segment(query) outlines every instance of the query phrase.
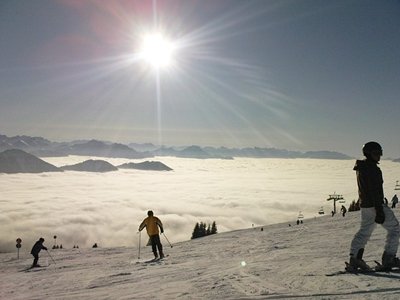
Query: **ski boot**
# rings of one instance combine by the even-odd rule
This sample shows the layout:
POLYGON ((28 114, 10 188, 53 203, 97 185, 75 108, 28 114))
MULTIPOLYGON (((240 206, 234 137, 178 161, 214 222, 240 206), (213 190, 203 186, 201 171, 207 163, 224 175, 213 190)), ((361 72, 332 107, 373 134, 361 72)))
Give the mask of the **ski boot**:
POLYGON ((348 263, 346 263, 346 271, 353 273, 357 272, 358 271, 367 272, 372 271, 371 267, 362 259, 357 258, 352 256, 351 258, 350 256, 350 262, 348 263))
POLYGON ((378 265, 375 269, 378 271, 391 271, 393 267, 394 268, 400 268, 400 259, 395 256, 397 255, 393 254, 389 254, 386 252, 384 252, 382 256, 382 264, 378 264, 378 265))
POLYGON ((371 267, 362 259, 364 251, 363 247, 362 249, 359 250, 356 257, 355 257, 352 255, 350 255, 350 262, 348 263, 346 263, 346 271, 354 273, 358 271, 367 272, 372 271, 371 267))

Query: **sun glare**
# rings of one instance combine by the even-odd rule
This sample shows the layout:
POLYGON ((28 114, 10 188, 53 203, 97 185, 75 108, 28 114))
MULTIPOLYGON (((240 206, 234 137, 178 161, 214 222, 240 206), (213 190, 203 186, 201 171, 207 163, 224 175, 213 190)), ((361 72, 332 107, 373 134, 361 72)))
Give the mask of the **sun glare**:
POLYGON ((174 44, 165 37, 159 33, 152 34, 146 35, 143 39, 143 41, 140 53, 142 58, 146 61, 152 66, 156 68, 162 68, 170 66, 172 62, 173 58, 174 51, 175 49, 174 44))

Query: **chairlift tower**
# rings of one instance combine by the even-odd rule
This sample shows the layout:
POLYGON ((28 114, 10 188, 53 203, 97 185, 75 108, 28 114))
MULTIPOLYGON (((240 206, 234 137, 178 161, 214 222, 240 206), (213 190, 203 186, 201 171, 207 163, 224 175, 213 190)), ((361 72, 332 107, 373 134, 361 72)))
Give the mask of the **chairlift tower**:
POLYGON ((328 200, 326 201, 332 201, 333 199, 334 209, 334 214, 336 214, 336 202, 339 201, 340 203, 344 203, 344 199, 342 195, 339 195, 335 193, 328 196, 330 197, 326 199, 328 200))

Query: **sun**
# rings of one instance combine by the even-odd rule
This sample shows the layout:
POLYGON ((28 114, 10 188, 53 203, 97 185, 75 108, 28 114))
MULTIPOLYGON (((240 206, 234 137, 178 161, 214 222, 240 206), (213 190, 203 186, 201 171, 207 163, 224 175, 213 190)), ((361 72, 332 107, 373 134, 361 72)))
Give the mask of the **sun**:
POLYGON ((172 63, 175 50, 175 46, 174 43, 160 33, 151 33, 153 34, 148 34, 143 37, 140 53, 141 58, 151 65, 153 67, 158 69, 163 68, 169 67, 172 63))

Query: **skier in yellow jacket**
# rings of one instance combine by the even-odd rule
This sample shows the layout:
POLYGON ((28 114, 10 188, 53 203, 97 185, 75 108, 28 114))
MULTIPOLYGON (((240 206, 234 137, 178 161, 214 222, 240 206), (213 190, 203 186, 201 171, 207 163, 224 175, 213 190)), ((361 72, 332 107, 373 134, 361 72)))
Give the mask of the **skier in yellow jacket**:
POLYGON ((151 246, 152 246, 152 250, 156 259, 158 258, 157 249, 158 247, 158 251, 160 255, 160 259, 164 258, 163 249, 160 239, 159 232, 159 227, 162 234, 164 232, 163 228, 163 224, 158 217, 154 216, 153 211, 148 211, 148 217, 143 220, 139 227, 139 231, 141 231, 146 227, 147 232, 150 238, 151 246))

